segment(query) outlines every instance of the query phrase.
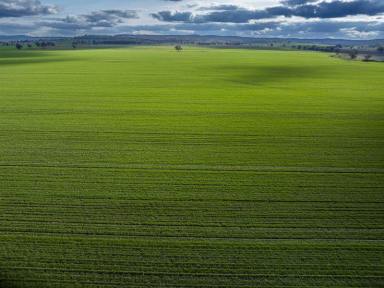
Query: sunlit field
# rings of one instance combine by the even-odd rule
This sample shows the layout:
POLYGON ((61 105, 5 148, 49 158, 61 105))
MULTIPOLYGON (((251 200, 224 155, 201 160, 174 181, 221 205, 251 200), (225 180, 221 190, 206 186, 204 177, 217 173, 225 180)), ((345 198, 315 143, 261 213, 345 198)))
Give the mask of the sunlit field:
POLYGON ((135 48, 61 51, 19 51, 2 48, 0 55, 0 287, 46 288, 51 287, 300 287, 383 287, 384 279, 384 64, 341 60, 324 53, 191 48, 178 52, 171 47, 140 47, 135 48))

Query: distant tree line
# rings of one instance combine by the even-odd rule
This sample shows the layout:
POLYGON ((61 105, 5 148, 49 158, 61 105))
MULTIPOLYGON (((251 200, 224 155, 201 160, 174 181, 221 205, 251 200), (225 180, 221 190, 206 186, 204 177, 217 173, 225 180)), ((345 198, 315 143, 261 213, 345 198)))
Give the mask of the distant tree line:
MULTIPOLYGON (((200 39, 172 39, 176 51, 183 51, 182 45, 188 45, 211 46, 223 48, 229 48, 233 47, 237 48, 256 49, 290 50, 292 49, 324 52, 331 53, 335 53, 341 57, 347 57, 352 60, 359 59, 366 61, 376 60, 384 57, 384 44, 378 43, 355 46, 344 44, 329 45, 323 44, 299 43, 291 41, 262 41, 258 43, 235 41, 219 41, 216 39, 209 39, 205 42, 200 39)), ((69 42, 65 39, 61 46, 76 49, 80 46, 113 45, 152 45, 164 43, 164 40, 155 38, 138 38, 125 36, 103 37, 89 36, 71 38, 69 42)), ((51 39, 47 38, 33 41, 29 40, 19 41, 6 41, 0 42, 1 46, 12 46, 19 50, 26 48, 30 49, 33 48, 43 49, 57 46, 58 41, 62 41, 59 39, 51 39)), ((172 42, 167 43, 172 45, 172 42)))
POLYGON ((56 43, 55 42, 47 41, 38 41, 34 43, 36 44, 35 45, 38 47, 44 48, 49 47, 55 47, 56 45, 56 43))
POLYGON ((20 50, 26 47, 31 48, 35 48, 33 47, 40 48, 55 47, 56 45, 56 43, 52 41, 33 41, 35 42, 27 41, 15 41, 17 42, 12 41, 8 41, 6 42, 0 42, 2 46, 13 46, 18 50, 20 50))
POLYGON ((351 47, 347 46, 345 47, 339 44, 330 46, 308 45, 294 45, 290 46, 294 49, 303 50, 317 51, 333 53, 346 55, 349 59, 354 60, 359 58, 365 61, 372 61, 373 56, 379 54, 384 54, 384 46, 372 47, 367 46, 357 47, 351 47))

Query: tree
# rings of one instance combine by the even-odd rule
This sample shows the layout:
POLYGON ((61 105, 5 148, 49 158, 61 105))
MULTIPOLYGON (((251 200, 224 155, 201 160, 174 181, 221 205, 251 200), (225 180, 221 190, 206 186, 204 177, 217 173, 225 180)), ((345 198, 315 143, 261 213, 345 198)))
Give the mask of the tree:
POLYGON ((358 55, 358 51, 354 49, 352 51, 351 49, 348 53, 349 56, 351 60, 352 60, 356 59, 358 55))
POLYGON ((16 47, 19 51, 20 50, 23 48, 23 45, 19 43, 16 43, 16 47))
POLYGON ((369 61, 370 61, 372 57, 373 56, 368 54, 364 56, 364 61, 368 62, 369 61))
POLYGON ((380 53, 384 53, 384 46, 381 46, 377 48, 377 51, 380 53))
POLYGON ((175 48, 176 51, 182 51, 183 49, 181 45, 176 45, 175 48))
POLYGON ((72 43, 72 48, 75 49, 77 48, 77 43, 75 42, 72 43))

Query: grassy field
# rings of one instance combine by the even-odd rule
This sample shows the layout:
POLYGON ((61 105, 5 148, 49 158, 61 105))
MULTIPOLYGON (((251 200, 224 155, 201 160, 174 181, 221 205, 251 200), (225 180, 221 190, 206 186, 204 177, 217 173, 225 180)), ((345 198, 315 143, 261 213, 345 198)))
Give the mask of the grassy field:
POLYGON ((366 63, 340 60, 321 53, 241 50, 224 50, 189 48, 179 53, 168 47, 68 51, 17 51, 2 49, 0 56, 0 287, 46 288, 51 287, 261 287, 384 287, 384 66, 380 63, 366 63))

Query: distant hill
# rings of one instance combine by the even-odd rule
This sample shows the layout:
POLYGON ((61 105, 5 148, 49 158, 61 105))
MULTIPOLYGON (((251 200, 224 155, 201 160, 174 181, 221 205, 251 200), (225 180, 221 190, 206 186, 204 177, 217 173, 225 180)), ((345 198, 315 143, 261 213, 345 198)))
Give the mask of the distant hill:
POLYGON ((72 39, 72 37, 36 37, 25 35, 0 35, 0 41, 33 41, 41 39, 48 40, 57 40, 72 39))
POLYGON ((34 38, 29 36, 23 35, 0 35, 0 41, 23 41, 32 39, 34 38))
POLYGON ((83 40, 101 42, 104 44, 163 44, 167 43, 190 44, 235 44, 244 45, 249 44, 262 44, 274 42, 275 43, 285 43, 289 42, 294 43, 311 44, 334 45, 347 45, 351 46, 356 45, 379 45, 384 44, 384 39, 362 40, 334 39, 311 39, 289 38, 255 38, 249 37, 227 36, 218 36, 212 35, 208 36, 196 35, 127 35, 124 34, 120 35, 107 36, 89 35, 85 35, 80 37, 76 37, 77 40, 83 40))
POLYGON ((367 46, 372 45, 384 45, 384 39, 362 40, 334 39, 311 39, 289 38, 259 38, 230 36, 222 36, 210 35, 206 36, 198 35, 134 35, 123 34, 119 35, 86 35, 78 37, 33 37, 25 35, 13 35, 9 36, 5 35, 0 35, 0 41, 32 41, 40 39, 51 40, 67 39, 82 42, 80 41, 92 42, 96 44, 127 44, 146 45, 165 44, 216 44, 245 45, 273 43, 299 43, 306 44, 329 45, 367 46))

